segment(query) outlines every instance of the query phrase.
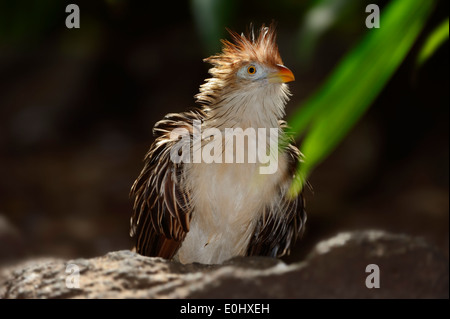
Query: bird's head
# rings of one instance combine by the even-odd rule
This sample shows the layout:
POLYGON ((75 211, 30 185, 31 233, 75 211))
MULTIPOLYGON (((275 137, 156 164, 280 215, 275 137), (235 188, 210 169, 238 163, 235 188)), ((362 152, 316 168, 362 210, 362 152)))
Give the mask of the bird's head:
POLYGON ((200 93, 195 96, 200 104, 213 108, 227 102, 227 100, 240 101, 242 105, 254 104, 265 105, 270 108, 274 104, 272 112, 282 116, 284 110, 284 106, 289 94, 287 87, 284 83, 294 81, 294 75, 288 68, 284 66, 278 50, 274 26, 267 27, 263 25, 256 34, 252 31, 247 36, 228 30, 233 41, 222 40, 223 48, 221 53, 203 60, 210 63, 214 66, 208 71, 212 75, 200 88, 200 93), (272 100, 274 103, 267 103, 267 99, 272 100))

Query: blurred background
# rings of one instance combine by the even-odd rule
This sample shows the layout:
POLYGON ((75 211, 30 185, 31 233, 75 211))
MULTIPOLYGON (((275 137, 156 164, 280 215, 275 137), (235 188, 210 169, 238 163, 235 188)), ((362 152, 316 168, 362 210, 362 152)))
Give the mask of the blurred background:
MULTIPOLYGON (((65 27, 67 1, 12 1, 0 0, 0 262, 18 258, 48 255, 69 258, 98 256, 112 250, 129 249, 132 244, 128 235, 132 204, 128 196, 129 189, 142 168, 142 159, 153 140, 152 126, 167 113, 183 111, 194 106, 194 96, 207 76, 208 67, 202 59, 220 50, 220 38, 227 37, 225 27, 240 32, 245 31, 251 22, 256 26, 273 21, 277 23, 279 49, 285 63, 294 73, 297 80, 289 85, 293 95, 287 107, 288 118, 318 89, 346 53, 359 42, 367 31, 365 7, 370 3, 377 3, 382 11, 389 1, 336 0, 330 1, 213 1, 201 0, 170 2, 112 0, 74 1, 80 8, 80 29, 69 29, 65 27)), ((313 191, 306 190, 308 219, 306 232, 287 261, 299 261, 317 242, 341 231, 365 229, 379 229, 423 237, 448 255, 449 171, 448 132, 449 86, 448 40, 444 42, 419 68, 416 63, 417 55, 430 32, 448 17, 448 1, 437 1, 423 29, 406 57, 369 108, 329 157, 314 169, 309 178, 313 191)), ((350 87, 343 95, 353 94, 350 87)))

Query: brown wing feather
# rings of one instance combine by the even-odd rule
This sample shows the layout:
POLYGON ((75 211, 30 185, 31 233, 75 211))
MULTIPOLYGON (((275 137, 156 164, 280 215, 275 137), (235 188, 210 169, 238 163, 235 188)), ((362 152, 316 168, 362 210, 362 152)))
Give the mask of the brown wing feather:
POLYGON ((189 224, 192 211, 190 203, 190 194, 183 186, 183 163, 173 163, 170 158, 170 149, 179 141, 170 138, 170 134, 174 128, 186 128, 190 133, 192 138, 192 126, 193 120, 201 120, 205 117, 201 109, 189 112, 177 114, 169 114, 155 125, 153 131, 156 138, 144 160, 145 164, 143 169, 131 188, 130 196, 134 199, 133 215, 130 222, 131 226, 130 235, 135 241, 135 248, 138 253, 148 256, 157 256, 170 259, 175 255, 189 229, 189 224))
MULTIPOLYGON (((302 193, 296 198, 292 198, 287 195, 298 164, 301 155, 298 149, 292 144, 288 144, 286 151, 288 155, 289 163, 289 168, 285 178, 279 187, 279 200, 274 202, 271 206, 265 207, 256 225, 254 233, 249 243, 247 250, 247 256, 258 255, 276 257, 280 257, 289 253, 291 248, 297 239, 304 231, 304 225, 307 219, 304 198, 302 193)), ((285 128, 285 122, 280 120, 280 127, 285 128)))

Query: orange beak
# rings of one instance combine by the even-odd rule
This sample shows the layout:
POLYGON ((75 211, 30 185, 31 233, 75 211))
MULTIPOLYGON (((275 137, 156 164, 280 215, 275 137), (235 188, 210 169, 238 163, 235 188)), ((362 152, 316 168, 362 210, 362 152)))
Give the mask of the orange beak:
POLYGON ((274 72, 269 73, 268 78, 269 82, 272 83, 285 83, 290 82, 295 80, 295 78, 292 72, 286 67, 282 65, 277 65, 276 69, 278 69, 274 72))

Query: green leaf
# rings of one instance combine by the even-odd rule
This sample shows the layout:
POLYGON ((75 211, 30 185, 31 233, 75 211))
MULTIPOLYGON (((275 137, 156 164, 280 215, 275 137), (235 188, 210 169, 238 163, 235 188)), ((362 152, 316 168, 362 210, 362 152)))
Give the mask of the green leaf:
POLYGON ((301 149, 305 157, 305 162, 300 165, 291 188, 291 195, 295 197, 304 185, 304 181, 315 167, 325 159, 342 140, 375 99, 407 55, 422 30, 429 15, 434 5, 434 1, 396 0, 391 2, 380 14, 380 28, 369 29, 361 42, 346 55, 318 91, 302 105, 288 121, 291 128, 290 133, 297 137, 306 133, 301 149))
POLYGON ((437 26, 429 36, 422 47, 417 59, 417 65, 420 66, 430 58, 433 54, 449 37, 449 19, 447 19, 437 26))

